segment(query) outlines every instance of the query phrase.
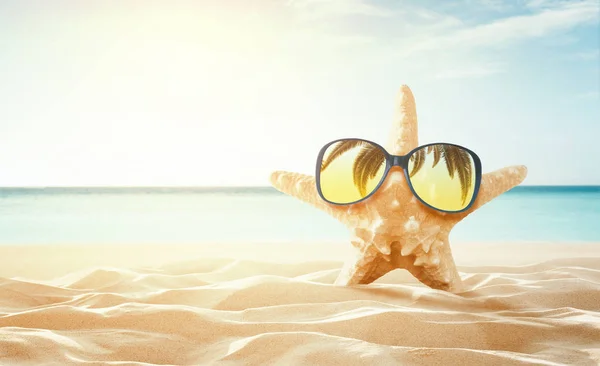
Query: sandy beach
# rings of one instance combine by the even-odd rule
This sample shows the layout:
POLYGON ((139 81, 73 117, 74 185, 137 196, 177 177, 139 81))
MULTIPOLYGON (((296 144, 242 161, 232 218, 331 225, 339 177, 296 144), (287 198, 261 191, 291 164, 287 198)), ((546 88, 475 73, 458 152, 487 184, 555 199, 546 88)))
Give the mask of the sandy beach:
POLYGON ((394 271, 370 285, 343 287, 332 285, 344 260, 354 250, 347 243, 242 244, 186 246, 102 245, 60 246, 0 246, 0 364, 5 365, 150 365, 272 365, 596 365, 600 363, 600 244, 541 243, 453 244, 454 255, 468 290, 457 295, 424 287, 405 271, 394 271))

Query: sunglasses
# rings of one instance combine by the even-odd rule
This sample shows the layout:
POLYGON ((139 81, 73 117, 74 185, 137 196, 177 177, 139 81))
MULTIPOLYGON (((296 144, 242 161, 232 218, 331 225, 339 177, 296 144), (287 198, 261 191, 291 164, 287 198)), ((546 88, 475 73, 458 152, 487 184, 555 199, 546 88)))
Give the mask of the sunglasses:
POLYGON ((419 146, 403 156, 390 155, 382 146, 370 141, 356 138, 347 138, 333 141, 325 145, 319 152, 316 169, 316 180, 317 190, 322 199, 329 203, 337 205, 347 205, 360 202, 367 199, 377 191, 393 166, 401 167, 410 188, 415 197, 428 207, 442 212, 456 213, 468 210, 475 200, 481 183, 481 161, 473 151, 458 145, 446 143, 435 143, 419 146))

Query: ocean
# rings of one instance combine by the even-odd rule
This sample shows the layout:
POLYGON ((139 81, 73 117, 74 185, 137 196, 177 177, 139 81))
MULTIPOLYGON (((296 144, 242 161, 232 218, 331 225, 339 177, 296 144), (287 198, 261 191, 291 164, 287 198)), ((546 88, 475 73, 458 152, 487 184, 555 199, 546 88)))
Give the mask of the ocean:
MULTIPOLYGON (((0 245, 19 244, 174 244, 237 242, 297 242, 318 241, 327 242, 348 240, 349 234, 343 225, 323 212, 268 187, 223 188, 0 188, 0 245)), ((454 242, 542 241, 561 242, 600 242, 600 186, 519 186, 502 195, 465 219, 453 229, 450 240, 454 242)))

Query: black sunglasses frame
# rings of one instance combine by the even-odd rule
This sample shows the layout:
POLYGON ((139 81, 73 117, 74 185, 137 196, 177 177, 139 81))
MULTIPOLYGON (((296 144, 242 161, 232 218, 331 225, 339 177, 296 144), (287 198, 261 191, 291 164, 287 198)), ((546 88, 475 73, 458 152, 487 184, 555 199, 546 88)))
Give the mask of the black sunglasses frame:
POLYGON ((411 191, 416 198, 427 207, 440 212, 449 213, 460 213, 466 211, 472 206, 476 199, 481 184, 482 170, 480 159, 475 152, 462 146, 450 143, 442 142, 431 143, 416 147, 405 155, 390 155, 387 150, 377 143, 365 139, 357 138, 342 138, 330 142, 321 148, 317 159, 316 170, 316 187, 320 197, 325 201, 331 204, 339 206, 344 206, 359 203, 371 197, 378 190, 385 180, 390 170, 394 166, 402 167, 405 178, 411 191), (432 145, 441 145, 439 144, 454 146, 464 150, 470 154, 473 159, 475 167, 475 185, 473 195, 468 205, 463 209, 456 211, 452 211, 442 210, 430 205, 420 198, 413 188, 408 171, 408 166, 410 158, 415 152, 432 145), (331 202, 325 198, 321 190, 320 180, 321 164, 325 153, 331 145, 341 141, 361 141, 376 146, 384 152, 386 165, 385 170, 380 181, 372 192, 363 198, 354 202, 342 203, 331 202))

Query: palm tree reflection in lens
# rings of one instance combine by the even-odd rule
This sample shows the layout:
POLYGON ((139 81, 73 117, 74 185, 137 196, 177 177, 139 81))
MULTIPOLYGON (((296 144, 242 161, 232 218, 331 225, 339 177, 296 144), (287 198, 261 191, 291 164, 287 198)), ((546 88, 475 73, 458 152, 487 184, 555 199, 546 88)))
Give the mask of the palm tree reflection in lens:
MULTIPOLYGON (((473 197, 475 181, 475 169, 473 159, 469 152, 457 146, 448 144, 435 144, 420 148, 411 153, 409 160, 408 169, 410 182, 414 192, 422 201, 435 208, 446 211, 459 211, 466 207, 473 197), (441 169, 438 165, 442 159, 446 169, 441 169)), ((320 186, 325 198, 332 202, 344 204, 355 202, 371 194, 383 177, 383 173, 385 166, 386 153, 378 146, 363 140, 342 140, 328 147, 322 160, 320 169, 321 173, 320 186), (346 159, 346 163, 336 167, 336 171, 328 175, 322 173, 336 161, 346 159), (340 187, 344 184, 348 185, 350 178, 355 188, 354 192, 340 187)))
POLYGON ((328 201, 341 204, 351 203, 362 199, 369 195, 377 186, 383 177, 386 155, 382 149, 366 140, 341 140, 328 147, 321 162, 319 183, 323 195, 328 201))
POLYGON ((474 195, 475 179, 475 166, 473 158, 469 152, 458 146, 447 144, 436 144, 423 147, 413 152, 410 157, 408 167, 410 183, 416 195, 427 204, 435 208, 446 211, 459 211, 465 208, 471 201, 474 195), (445 168, 437 165, 442 161, 445 168))

